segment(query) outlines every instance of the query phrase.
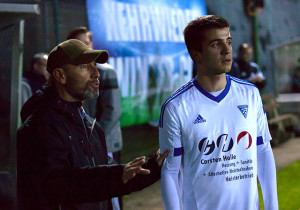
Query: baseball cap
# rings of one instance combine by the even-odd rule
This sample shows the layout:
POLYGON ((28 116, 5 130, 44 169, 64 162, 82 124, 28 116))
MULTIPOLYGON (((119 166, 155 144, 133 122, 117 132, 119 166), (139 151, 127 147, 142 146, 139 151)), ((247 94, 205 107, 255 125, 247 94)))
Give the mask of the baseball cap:
POLYGON ((47 71, 52 74, 53 70, 57 68, 61 67, 66 64, 71 64, 75 65, 84 64, 90 63, 94 61, 97 63, 106 63, 108 59, 109 55, 107 51, 103 50, 93 50, 88 47, 82 42, 76 39, 71 39, 66 41, 65 41, 56 46, 50 53, 48 57, 47 66, 47 71))

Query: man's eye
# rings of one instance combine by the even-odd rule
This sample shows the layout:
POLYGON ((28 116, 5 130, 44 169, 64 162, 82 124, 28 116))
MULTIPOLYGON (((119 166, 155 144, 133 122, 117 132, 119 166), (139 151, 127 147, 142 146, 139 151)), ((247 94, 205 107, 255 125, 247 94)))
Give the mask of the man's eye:
POLYGON ((87 68, 87 64, 82 64, 81 67, 81 69, 86 69, 87 68))
POLYGON ((212 47, 218 47, 219 45, 219 43, 217 42, 215 43, 214 44, 213 42, 212 47))

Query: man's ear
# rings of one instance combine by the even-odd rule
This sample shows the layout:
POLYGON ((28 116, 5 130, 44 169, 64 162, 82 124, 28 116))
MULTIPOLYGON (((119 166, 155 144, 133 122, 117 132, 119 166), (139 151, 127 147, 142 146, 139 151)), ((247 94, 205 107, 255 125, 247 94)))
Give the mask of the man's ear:
POLYGON ((202 56, 201 52, 194 50, 192 50, 191 53, 192 55, 191 56, 195 62, 201 64, 202 62, 202 56))
POLYGON ((64 69, 60 68, 55 68, 53 71, 53 75, 56 81, 57 81, 62 84, 66 84, 66 75, 64 69))
POLYGON ((33 68, 34 70, 38 69, 37 65, 38 67, 38 63, 34 63, 33 66, 33 68))

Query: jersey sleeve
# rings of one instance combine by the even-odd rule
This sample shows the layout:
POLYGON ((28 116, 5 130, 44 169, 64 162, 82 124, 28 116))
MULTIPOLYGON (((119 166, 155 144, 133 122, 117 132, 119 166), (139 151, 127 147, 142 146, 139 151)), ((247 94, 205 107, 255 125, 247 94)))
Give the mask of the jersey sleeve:
POLYGON ((183 153, 183 149, 181 141, 180 122, 175 109, 170 103, 168 106, 162 108, 159 129, 159 142, 161 151, 170 150, 169 156, 165 160, 162 168, 161 177, 161 184, 162 196, 165 210, 169 210, 170 209, 175 210, 180 209, 181 201, 181 194, 179 184, 179 172, 181 164, 181 160, 183 153))
POLYGON ((257 145, 260 145, 265 143, 271 140, 272 139, 269 130, 268 123, 266 113, 264 109, 261 97, 259 93, 258 88, 256 91, 257 97, 257 106, 258 111, 257 116, 257 145))
POLYGON ((270 142, 266 142, 265 144, 259 145, 257 147, 257 172, 262 191, 264 204, 264 208, 267 209, 278 210, 278 202, 276 176, 276 171, 275 162, 270 142))
POLYGON ((175 107, 171 104, 167 104, 167 106, 163 106, 161 112, 161 114, 159 126, 159 142, 161 151, 169 150, 170 152, 169 157, 180 156, 182 155, 183 151, 180 135, 181 131, 180 130, 180 122, 175 107))

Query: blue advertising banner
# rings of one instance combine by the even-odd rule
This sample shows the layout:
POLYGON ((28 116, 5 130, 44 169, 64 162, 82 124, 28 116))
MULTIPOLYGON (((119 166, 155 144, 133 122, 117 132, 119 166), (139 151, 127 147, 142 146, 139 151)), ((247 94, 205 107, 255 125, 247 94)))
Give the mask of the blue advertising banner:
POLYGON ((89 26, 93 36, 94 49, 104 49, 108 51, 110 55, 109 63, 113 66, 117 73, 118 77, 118 83, 121 91, 122 103, 122 110, 121 125, 125 126, 143 123, 158 120, 160 112, 160 108, 162 104, 172 92, 188 81, 192 78, 192 61, 189 56, 184 42, 183 31, 188 22, 195 18, 206 14, 205 0, 132 0, 87 0, 87 6, 89 26))

